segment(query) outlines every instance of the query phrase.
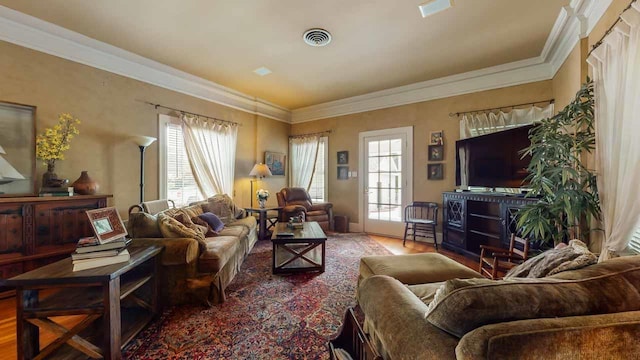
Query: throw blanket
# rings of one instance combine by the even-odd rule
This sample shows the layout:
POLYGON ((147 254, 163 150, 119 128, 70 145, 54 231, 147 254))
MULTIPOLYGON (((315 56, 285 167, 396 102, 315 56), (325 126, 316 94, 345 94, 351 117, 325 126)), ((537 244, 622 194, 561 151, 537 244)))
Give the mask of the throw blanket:
POLYGON ((566 247, 549 250, 535 257, 528 260, 522 264, 515 267, 506 274, 505 278, 519 277, 532 278, 538 278, 552 275, 564 271, 576 269, 597 263, 597 258, 594 254, 590 252, 585 244, 579 240, 571 240, 566 247))

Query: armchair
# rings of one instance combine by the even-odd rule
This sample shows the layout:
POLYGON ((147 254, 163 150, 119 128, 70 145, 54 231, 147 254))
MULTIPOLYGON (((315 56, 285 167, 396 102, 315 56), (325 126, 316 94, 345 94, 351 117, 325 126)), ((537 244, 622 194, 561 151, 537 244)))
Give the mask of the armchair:
POLYGON ((279 206, 283 208, 281 212, 280 222, 287 222, 290 217, 297 216, 304 213, 306 221, 317 221, 323 230, 333 230, 333 215, 331 203, 319 203, 313 204, 307 191, 303 188, 284 188, 276 194, 279 206))

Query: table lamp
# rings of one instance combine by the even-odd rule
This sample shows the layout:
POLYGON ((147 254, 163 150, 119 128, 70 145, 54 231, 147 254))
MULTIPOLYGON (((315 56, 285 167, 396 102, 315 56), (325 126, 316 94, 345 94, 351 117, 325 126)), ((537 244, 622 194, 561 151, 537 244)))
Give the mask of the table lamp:
MULTIPOLYGON (((249 174, 251 176, 255 176, 259 179, 266 177, 272 176, 272 174, 268 166, 262 163, 257 163, 259 164, 255 164, 249 174)), ((251 207, 253 207, 253 200, 254 196, 253 187, 253 182, 258 180, 252 180, 250 181, 251 187, 251 207)))
POLYGON ((132 138, 132 141, 138 145, 140 150, 140 203, 144 202, 144 155, 146 148, 154 142, 157 138, 145 136, 136 136, 132 138))

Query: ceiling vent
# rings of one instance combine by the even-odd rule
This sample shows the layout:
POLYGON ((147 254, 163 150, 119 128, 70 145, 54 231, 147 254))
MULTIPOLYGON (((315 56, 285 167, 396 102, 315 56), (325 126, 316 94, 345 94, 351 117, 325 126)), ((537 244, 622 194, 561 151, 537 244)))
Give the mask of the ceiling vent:
POLYGON ((318 47, 325 46, 330 43, 332 38, 330 33, 323 29, 317 28, 307 30, 303 35, 303 38, 306 43, 311 46, 318 47))

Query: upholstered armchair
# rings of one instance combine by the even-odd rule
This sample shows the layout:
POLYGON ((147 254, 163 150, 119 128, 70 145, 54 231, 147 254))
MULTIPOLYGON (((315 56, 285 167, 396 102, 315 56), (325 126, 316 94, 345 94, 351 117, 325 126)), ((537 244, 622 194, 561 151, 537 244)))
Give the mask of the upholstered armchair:
POLYGON ((280 221, 286 222, 291 217, 304 214, 306 221, 317 221, 323 230, 333 230, 333 215, 331 203, 319 203, 313 204, 307 191, 303 188, 284 188, 276 194, 279 206, 283 208, 281 215, 280 221))

